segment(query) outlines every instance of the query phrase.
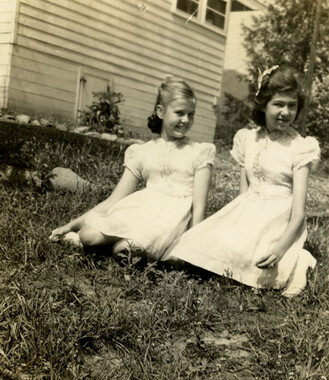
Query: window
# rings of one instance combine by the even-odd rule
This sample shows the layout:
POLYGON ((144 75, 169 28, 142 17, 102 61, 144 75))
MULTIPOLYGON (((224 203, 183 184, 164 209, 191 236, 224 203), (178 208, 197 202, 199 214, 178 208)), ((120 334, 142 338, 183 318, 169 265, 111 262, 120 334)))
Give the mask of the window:
POLYGON ((179 9, 189 14, 194 14, 195 17, 197 17, 199 2, 198 0, 178 0, 177 3, 177 9, 179 9))
POLYGON ((176 9, 185 13, 197 20, 202 23, 223 30, 225 29, 225 24, 227 9, 227 0, 177 0, 176 5, 176 9))
POLYGON ((222 29, 224 29, 225 25, 226 3, 226 1, 220 0, 208 0, 208 2, 206 12, 206 22, 207 22, 213 25, 222 29))
POLYGON ((231 9, 232 12, 237 11, 251 11, 251 8, 248 7, 236 0, 232 0, 231 9))

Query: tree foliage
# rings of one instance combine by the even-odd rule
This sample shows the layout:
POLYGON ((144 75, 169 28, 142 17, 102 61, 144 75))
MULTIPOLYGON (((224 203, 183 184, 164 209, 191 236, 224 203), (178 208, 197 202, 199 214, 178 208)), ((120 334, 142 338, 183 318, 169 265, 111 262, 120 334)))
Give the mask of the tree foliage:
MULTIPOLYGON (((251 27, 244 26, 245 38, 245 47, 249 58, 250 90, 254 93, 259 68, 263 70, 276 64, 287 62, 291 63, 302 73, 306 73, 309 67, 311 46, 315 20, 316 0, 277 0, 271 2, 266 11, 259 16, 253 18, 253 23, 251 27)), ((308 115, 307 133, 318 136, 323 142, 329 142, 328 124, 329 119, 329 8, 327 0, 323 0, 322 4, 318 38, 316 50, 316 58, 313 82, 311 103, 308 115)))
POLYGON ((234 134, 240 129, 247 126, 249 122, 251 111, 250 105, 243 100, 237 98, 231 94, 225 91, 224 96, 224 100, 223 105, 225 110, 221 112, 226 122, 226 128, 218 130, 216 135, 214 139, 223 139, 225 143, 231 143, 233 139, 234 134))

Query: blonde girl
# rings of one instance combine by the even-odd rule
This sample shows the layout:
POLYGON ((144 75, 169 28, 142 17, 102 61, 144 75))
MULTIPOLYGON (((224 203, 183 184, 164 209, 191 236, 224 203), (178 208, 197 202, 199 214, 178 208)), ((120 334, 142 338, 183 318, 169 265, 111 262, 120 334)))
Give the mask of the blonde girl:
POLYGON ((196 98, 193 91, 187 83, 180 79, 169 77, 159 86, 153 114, 148 118, 148 126, 157 137, 142 145, 136 144, 130 146, 125 153, 124 172, 117 186, 108 198, 89 211, 61 227, 54 230, 50 238, 54 240, 61 236, 72 236, 71 232, 77 233, 78 241, 85 247, 111 245, 115 256, 122 254, 137 255, 144 255, 153 260, 159 259, 170 244, 186 230, 189 224, 195 225, 204 219, 208 192, 215 153, 214 144, 193 142, 186 136, 193 124, 196 105, 196 98), (141 179, 147 186, 138 192, 134 190, 141 179))

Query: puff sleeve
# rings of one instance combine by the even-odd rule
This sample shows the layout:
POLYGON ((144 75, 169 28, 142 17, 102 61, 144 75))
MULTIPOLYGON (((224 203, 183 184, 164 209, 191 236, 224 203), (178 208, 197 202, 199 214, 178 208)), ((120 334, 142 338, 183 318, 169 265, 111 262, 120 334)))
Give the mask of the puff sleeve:
POLYGON ((131 171, 133 175, 139 179, 142 179, 142 160, 141 155, 142 145, 137 144, 133 144, 126 149, 125 154, 124 163, 124 167, 125 167, 131 171))
POLYGON ((233 146, 230 152, 230 153, 235 160, 242 166, 244 166, 245 158, 245 147, 246 141, 248 134, 250 131, 248 129, 244 128, 239 130, 238 130, 235 135, 233 141, 233 146))
POLYGON ((312 137, 308 137, 302 138, 298 141, 296 148, 294 152, 293 157, 292 167, 294 171, 310 163, 311 165, 311 170, 315 169, 320 159, 320 149, 318 141, 312 137))
POLYGON ((214 163, 216 151, 215 145, 214 145, 210 143, 200 143, 200 144, 197 150, 197 154, 195 158, 195 171, 205 168, 208 165, 213 165, 214 163))

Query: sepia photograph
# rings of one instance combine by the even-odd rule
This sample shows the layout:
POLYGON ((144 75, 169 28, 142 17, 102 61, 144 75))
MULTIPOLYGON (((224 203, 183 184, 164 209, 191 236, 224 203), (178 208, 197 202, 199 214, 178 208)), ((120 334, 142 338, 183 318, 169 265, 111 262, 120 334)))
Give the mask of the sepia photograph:
POLYGON ((329 380, 329 0, 0 0, 0 380, 329 380))

